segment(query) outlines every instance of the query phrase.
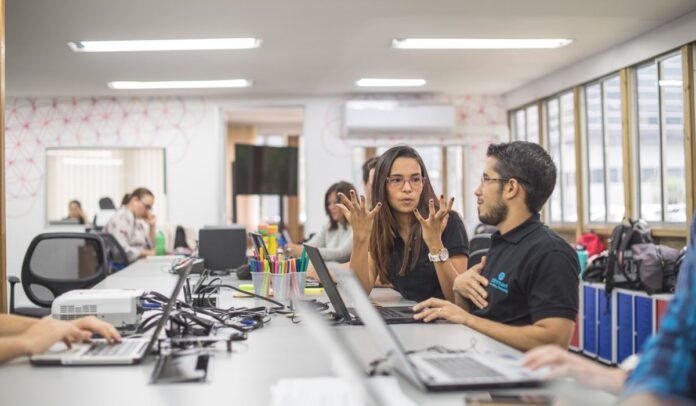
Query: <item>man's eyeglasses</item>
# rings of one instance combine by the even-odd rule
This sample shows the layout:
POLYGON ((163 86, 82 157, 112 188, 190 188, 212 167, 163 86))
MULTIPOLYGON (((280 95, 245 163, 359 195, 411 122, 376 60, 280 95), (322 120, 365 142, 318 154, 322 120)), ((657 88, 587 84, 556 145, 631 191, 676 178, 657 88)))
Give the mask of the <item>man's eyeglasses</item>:
POLYGON ((149 211, 151 211, 153 206, 148 204, 144 204, 145 209, 149 211))
POLYGON ((521 183, 529 184, 530 183, 525 180, 517 177, 503 178, 490 178, 486 175, 482 175, 480 182, 482 182, 479 184, 483 185, 488 182, 496 181, 499 182, 507 182, 511 180, 512 179, 514 179, 521 183))
POLYGON ((402 189, 404 185, 407 181, 412 188, 418 188, 422 187, 423 183, 427 178, 423 176, 419 175, 415 175, 409 178, 406 178, 402 176, 391 176, 386 178, 387 185, 391 188, 398 189, 402 189))

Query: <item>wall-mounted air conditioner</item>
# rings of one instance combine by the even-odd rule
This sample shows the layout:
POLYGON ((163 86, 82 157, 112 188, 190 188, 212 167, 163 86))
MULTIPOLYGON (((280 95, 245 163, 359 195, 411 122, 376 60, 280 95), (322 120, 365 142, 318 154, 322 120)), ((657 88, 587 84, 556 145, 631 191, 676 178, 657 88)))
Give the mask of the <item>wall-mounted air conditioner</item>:
POLYGON ((417 104, 413 102, 385 101, 372 100, 368 101, 361 101, 353 100, 347 102, 345 106, 344 125, 344 133, 346 137, 351 138, 390 136, 429 136, 446 137, 455 135, 456 114, 454 105, 438 104, 417 104))

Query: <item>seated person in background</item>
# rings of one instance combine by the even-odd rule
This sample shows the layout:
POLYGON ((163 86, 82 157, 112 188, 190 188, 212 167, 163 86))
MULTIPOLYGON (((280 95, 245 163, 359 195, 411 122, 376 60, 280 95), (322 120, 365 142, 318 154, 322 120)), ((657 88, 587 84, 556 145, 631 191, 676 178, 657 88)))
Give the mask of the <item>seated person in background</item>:
POLYGON ((541 223, 538 213, 553 191, 556 180, 556 167, 547 152, 536 143, 518 141, 510 143, 494 144, 488 147, 485 169, 476 192, 480 222, 495 225, 498 231, 492 235, 490 251, 480 263, 458 276, 454 283, 457 300, 455 304, 433 298, 418 304, 413 310, 422 311, 415 318, 430 321, 440 318, 465 325, 517 349, 526 350, 545 344, 555 344, 567 348, 571 337, 578 309, 579 265, 577 255, 570 245, 557 234, 541 223))
POLYGON ((75 219, 80 224, 87 224, 87 218, 82 208, 80 201, 76 200, 71 200, 69 203, 69 215, 62 220, 71 220, 75 219))
POLYGON ((588 386, 605 390, 620 395, 624 400, 621 404, 652 405, 696 403, 696 218, 692 223, 688 250, 679 272, 679 277, 674 296, 667 310, 658 333, 647 342, 642 355, 635 369, 630 373, 620 369, 608 367, 555 346, 545 346, 532 350, 526 355, 524 364, 534 370, 546 366, 550 367, 549 378, 560 377, 571 377, 588 386))
MULTIPOLYGON (((328 262, 347 262, 350 258, 352 243, 352 229, 342 212, 335 204, 338 202, 337 193, 341 193, 348 194, 350 190, 354 189, 353 185, 347 182, 341 181, 330 186, 325 195, 325 211, 330 220, 306 243, 317 247, 324 260, 328 262)), ((288 244, 291 254, 296 257, 301 256, 303 246, 296 244, 288 244)))
POLYGON ((49 316, 42 319, 31 318, 14 315, 0 314, 0 365, 19 356, 39 354, 47 351, 55 342, 64 341, 69 347, 72 342, 79 342, 91 339, 93 332, 101 335, 110 342, 117 342, 122 339, 117 330, 111 325, 92 316, 67 322, 53 319, 49 316))
POLYGON ((155 236, 156 222, 156 218, 152 211, 152 206, 154 203, 154 197, 151 191, 142 187, 136 189, 122 201, 127 202, 119 208, 110 219, 104 228, 104 231, 114 236, 123 248, 131 262, 143 257, 156 254, 153 248, 153 243, 155 236))
POLYGON ((432 297, 454 300, 452 287, 459 270, 466 270, 468 258, 468 240, 464 225, 458 214, 451 211, 453 200, 445 201, 444 195, 436 198, 424 164, 416 150, 407 146, 397 146, 386 151, 379 159, 372 188, 373 209, 369 209, 364 196, 358 197, 353 189, 350 193, 350 199, 344 194, 340 194, 341 208, 353 228, 353 245, 350 265, 368 294, 372 290, 377 280, 390 283, 404 298, 417 301, 432 297))

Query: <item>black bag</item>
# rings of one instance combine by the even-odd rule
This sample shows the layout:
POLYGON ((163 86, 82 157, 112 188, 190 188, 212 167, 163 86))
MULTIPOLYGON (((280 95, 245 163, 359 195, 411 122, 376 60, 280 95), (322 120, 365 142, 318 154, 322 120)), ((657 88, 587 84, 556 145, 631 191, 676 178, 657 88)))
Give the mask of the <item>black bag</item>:
POLYGON ((679 272, 686 254, 686 247, 680 251, 673 268, 666 270, 663 276, 663 291, 667 293, 673 293, 675 290, 679 272))
POLYGON ((680 251, 674 248, 662 245, 658 245, 651 243, 640 243, 632 246, 630 251, 625 252, 624 265, 622 269, 634 288, 644 290, 651 295, 657 293, 665 292, 664 285, 665 275, 670 274, 674 274, 677 261, 680 255, 680 251))
POLYGON ((623 219, 626 221, 615 227, 610 238, 609 243, 606 273, 606 294, 609 295, 614 287, 621 287, 631 289, 641 289, 638 282, 637 269, 633 269, 630 265, 626 266, 624 259, 627 253, 631 255, 630 250, 633 245, 643 243, 653 243, 650 229, 645 221, 641 220, 633 221, 630 219, 623 219))
POLYGON ((590 258, 586 267, 582 274, 582 280, 588 282, 605 282, 605 276, 607 267, 607 263, 608 251, 605 250, 601 253, 590 258))

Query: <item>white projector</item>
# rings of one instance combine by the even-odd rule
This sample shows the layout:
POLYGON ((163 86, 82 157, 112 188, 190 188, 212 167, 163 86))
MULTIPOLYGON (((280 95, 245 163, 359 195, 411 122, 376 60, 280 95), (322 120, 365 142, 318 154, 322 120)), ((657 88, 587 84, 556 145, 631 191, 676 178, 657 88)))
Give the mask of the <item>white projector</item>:
POLYGON ((61 320, 72 320, 87 316, 93 316, 111 324, 118 329, 126 331, 135 331, 140 321, 143 312, 142 299, 145 291, 141 289, 81 289, 67 292, 55 298, 52 304, 52 317, 61 320))

